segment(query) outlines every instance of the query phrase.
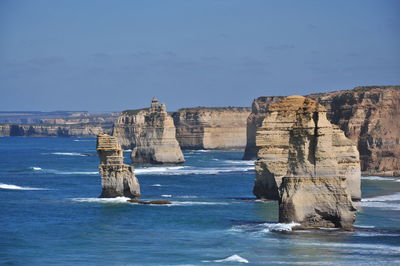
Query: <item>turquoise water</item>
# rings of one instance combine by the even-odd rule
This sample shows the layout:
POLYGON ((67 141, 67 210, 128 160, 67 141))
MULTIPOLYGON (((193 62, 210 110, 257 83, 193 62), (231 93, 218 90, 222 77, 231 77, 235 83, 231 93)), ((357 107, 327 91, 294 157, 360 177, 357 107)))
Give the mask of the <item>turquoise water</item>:
POLYGON ((277 202, 256 202, 251 194, 254 176, 252 162, 241 161, 242 152, 204 151, 185 151, 186 162, 183 166, 138 168, 136 174, 141 184, 143 199, 168 199, 173 202, 172 206, 154 206, 126 203, 124 199, 97 199, 101 191, 100 178, 97 172, 98 159, 95 153, 95 139, 44 138, 0 138, 0 264, 13 265, 72 265, 241 265, 247 262, 252 265, 269 265, 286 264, 315 265, 400 264, 400 181, 395 179, 374 177, 365 177, 362 181, 363 200, 360 204, 355 233, 330 230, 285 232, 291 226, 277 224, 277 202))

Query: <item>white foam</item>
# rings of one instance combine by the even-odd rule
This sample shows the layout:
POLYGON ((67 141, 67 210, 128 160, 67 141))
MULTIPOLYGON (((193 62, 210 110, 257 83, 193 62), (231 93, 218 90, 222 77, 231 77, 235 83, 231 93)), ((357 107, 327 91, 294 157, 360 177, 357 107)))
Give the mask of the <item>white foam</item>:
POLYGON ((396 193, 394 194, 386 195, 362 199, 361 202, 356 203, 359 206, 368 207, 385 209, 394 210, 400 210, 400 203, 396 203, 396 201, 400 201, 400 193, 396 193))
POLYGON ((255 162, 254 160, 224 160, 223 162, 225 163, 237 165, 245 165, 254 166, 255 162))
POLYGON ((160 196, 166 198, 171 198, 172 196, 173 195, 165 194, 160 196))
POLYGON ((268 224, 264 224, 268 227, 265 229, 264 228, 264 232, 274 231, 283 232, 288 232, 292 231, 292 228, 301 224, 293 222, 292 222, 290 223, 286 223, 268 224))
POLYGON ((198 198, 198 196, 188 195, 185 195, 181 196, 176 196, 176 198, 190 199, 191 198, 198 198))
POLYGON ((375 202, 392 201, 400 201, 400 193, 395 193, 395 194, 379 196, 370 198, 364 198, 363 197, 362 202, 375 202))
POLYGON ((0 189, 17 190, 48 190, 43 188, 26 187, 20 186, 9 184, 0 183, 0 189))
POLYGON ((158 187, 161 187, 163 185, 159 184, 154 184, 150 186, 158 187))
POLYGON ((56 155, 67 156, 85 156, 85 155, 80 153, 74 152, 54 152, 50 154, 56 155))
POLYGON ((72 198, 71 200, 75 202, 80 202, 97 203, 130 203, 127 201, 131 198, 125 197, 118 197, 114 198, 72 198))
POLYGON ((363 180, 380 181, 398 181, 398 179, 394 178, 385 177, 373 176, 362 176, 361 179, 363 180))
POLYGON ((31 167, 29 168, 35 171, 39 171, 43 169, 39 167, 38 167, 31 167))
POLYGON ((132 150, 131 149, 128 149, 124 150, 124 152, 132 152, 132 150))
POLYGON ((92 142, 96 141, 96 139, 92 139, 88 140, 82 139, 83 140, 79 139, 76 139, 72 141, 79 142, 92 142))
POLYGON ((210 261, 206 260, 202 261, 203 262, 215 262, 220 263, 231 262, 244 263, 248 263, 250 262, 246 259, 236 254, 233 255, 223 259, 219 259, 210 261))
POLYGON ((262 233, 275 232, 290 232, 294 226, 296 226, 301 225, 293 222, 288 224, 284 223, 272 223, 252 224, 236 225, 232 227, 229 231, 236 232, 242 232, 258 234, 262 233))
POLYGON ((228 203, 222 202, 209 202, 191 201, 171 201, 172 205, 164 205, 167 206, 185 206, 202 205, 228 205, 228 203))
POLYGON ((365 228, 366 229, 375 228, 375 226, 369 225, 355 225, 356 228, 365 228))
POLYGON ((177 166, 173 167, 157 167, 139 168, 135 169, 135 174, 142 175, 215 175, 221 173, 238 172, 242 172, 253 171, 254 167, 247 166, 239 167, 231 167, 209 168, 194 168, 187 166, 177 166))
MULTIPOLYGON (((96 175, 100 173, 97 171, 63 171, 52 169, 44 169, 40 168, 40 171, 44 172, 44 173, 60 175, 96 175)), ((39 171, 39 169, 35 169, 33 170, 39 171)))

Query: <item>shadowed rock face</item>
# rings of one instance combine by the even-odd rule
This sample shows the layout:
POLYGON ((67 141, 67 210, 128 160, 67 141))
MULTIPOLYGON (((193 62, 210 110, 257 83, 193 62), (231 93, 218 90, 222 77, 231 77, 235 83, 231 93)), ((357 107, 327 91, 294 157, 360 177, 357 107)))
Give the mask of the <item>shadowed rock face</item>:
POLYGON ((196 108, 187 108, 181 109, 173 114, 174 121, 176 128, 176 137, 182 149, 231 149, 244 148, 246 144, 246 120, 250 112, 250 108, 233 107, 217 108, 198 107, 196 108))
POLYGON ((172 117, 167 113, 165 104, 159 104, 157 100, 153 99, 151 107, 144 109, 123 111, 114 128, 113 135, 121 142, 123 149, 132 149, 131 159, 133 163, 142 164, 170 164, 183 163, 184 159, 183 154, 176 139, 175 128, 172 117))
MULTIPOLYGON (((358 87, 352 90, 341 91, 309 95, 305 97, 312 98, 326 107, 328 120, 339 127, 344 132, 346 137, 357 143, 357 147, 360 153, 361 169, 364 174, 396 176, 400 176, 400 139, 399 135, 400 129, 400 86, 371 86, 369 87, 358 87)), ((274 97, 260 97, 254 100, 252 111, 247 121, 247 144, 244 159, 255 159, 258 151, 256 143, 256 131, 261 125, 268 110, 268 106, 283 97, 276 96, 274 97)))
POLYGON ((274 104, 271 104, 261 127, 257 130, 256 143, 259 148, 256 164, 256 179, 254 191, 258 197, 279 200, 279 222, 297 222, 308 227, 351 227, 355 217, 355 209, 352 203, 350 193, 356 198, 360 199, 360 172, 358 154, 356 147, 343 134, 337 127, 332 125, 326 118, 326 109, 315 101, 301 96, 290 96, 274 104))
POLYGON ((138 181, 134 174, 134 170, 132 166, 127 165, 123 163, 123 151, 115 138, 106 134, 99 134, 97 138, 97 150, 100 160, 99 171, 101 175, 102 193, 100 197, 109 198, 123 196, 131 198, 135 198, 140 196, 140 186, 138 181))

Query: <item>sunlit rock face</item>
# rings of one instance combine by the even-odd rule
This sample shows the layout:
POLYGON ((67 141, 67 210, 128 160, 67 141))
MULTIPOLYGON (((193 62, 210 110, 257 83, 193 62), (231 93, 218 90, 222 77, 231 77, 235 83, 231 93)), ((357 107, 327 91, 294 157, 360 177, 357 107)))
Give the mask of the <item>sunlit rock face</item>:
POLYGON ((122 196, 132 198, 136 198, 140 196, 140 186, 138 181, 134 174, 134 170, 132 166, 127 165, 123 163, 123 151, 120 146, 115 137, 104 134, 99 134, 97 138, 97 150, 100 160, 99 171, 101 175, 102 191, 100 198, 110 198, 122 196))
POLYGON ((171 115, 167 113, 165 104, 159 104, 157 99, 153 99, 150 108, 134 110, 129 110, 122 112, 113 130, 113 134, 121 144, 123 148, 132 150, 131 158, 133 163, 140 164, 178 164, 184 162, 184 157, 176 138, 176 130, 171 115))
POLYGON ((182 149, 243 149, 246 144, 246 120, 250 113, 250 108, 234 107, 217 107, 213 108, 209 107, 197 107, 195 108, 186 108, 180 109, 173 114, 174 121, 176 128, 176 137, 182 149))
MULTIPOLYGON (((395 176, 400 176, 400 140, 399 136, 400 128, 400 86, 365 86, 363 87, 357 87, 352 90, 348 90, 308 95, 307 97, 315 100, 324 106, 327 110, 327 117, 330 122, 336 125, 344 132, 345 136, 355 142, 360 154, 361 170, 363 174, 372 175, 395 176)), ((261 125, 268 111, 269 105, 285 97, 278 96, 265 96, 257 98, 253 102, 253 108, 247 122, 247 141, 244 159, 255 159, 257 156, 258 148, 256 144, 256 134, 257 130, 261 125)))
POLYGON ((313 100, 300 96, 290 96, 270 105, 261 127, 257 130, 256 143, 258 150, 256 165, 256 179, 254 189, 254 193, 258 198, 279 200, 280 222, 297 222, 308 227, 350 227, 355 220, 355 209, 352 203, 351 194, 355 199, 360 199, 360 177, 359 156, 356 146, 336 127, 327 120, 325 108, 313 100))

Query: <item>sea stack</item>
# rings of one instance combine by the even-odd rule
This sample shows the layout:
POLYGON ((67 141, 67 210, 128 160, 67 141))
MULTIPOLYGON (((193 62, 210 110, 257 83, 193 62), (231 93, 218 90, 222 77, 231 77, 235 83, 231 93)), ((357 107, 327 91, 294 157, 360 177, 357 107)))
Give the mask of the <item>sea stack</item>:
POLYGON ((284 223, 297 222, 306 227, 333 227, 350 228, 355 218, 355 210, 351 198, 360 199, 360 175, 359 156, 356 146, 348 139, 344 135, 337 126, 332 125, 327 119, 326 110, 323 106, 311 99, 300 96, 289 96, 269 106, 267 113, 261 127, 257 130, 256 143, 258 150, 258 158, 256 162, 256 180, 254 190, 255 195, 260 198, 279 200, 279 221, 284 223))
POLYGON ((138 181, 134 174, 134 170, 133 167, 123 163, 123 151, 120 146, 115 137, 104 134, 99 134, 97 137, 97 150, 100 160, 99 171, 101 175, 102 191, 100 198, 110 198, 122 196, 132 198, 136 198, 140 196, 140 186, 138 181))
POLYGON ((178 164, 184 162, 184 157, 176 138, 176 130, 171 115, 167 113, 165 104, 159 104, 157 99, 153 98, 151 104, 150 108, 123 111, 119 117, 112 134, 121 142, 123 149, 132 149, 131 159, 134 164, 178 164))

